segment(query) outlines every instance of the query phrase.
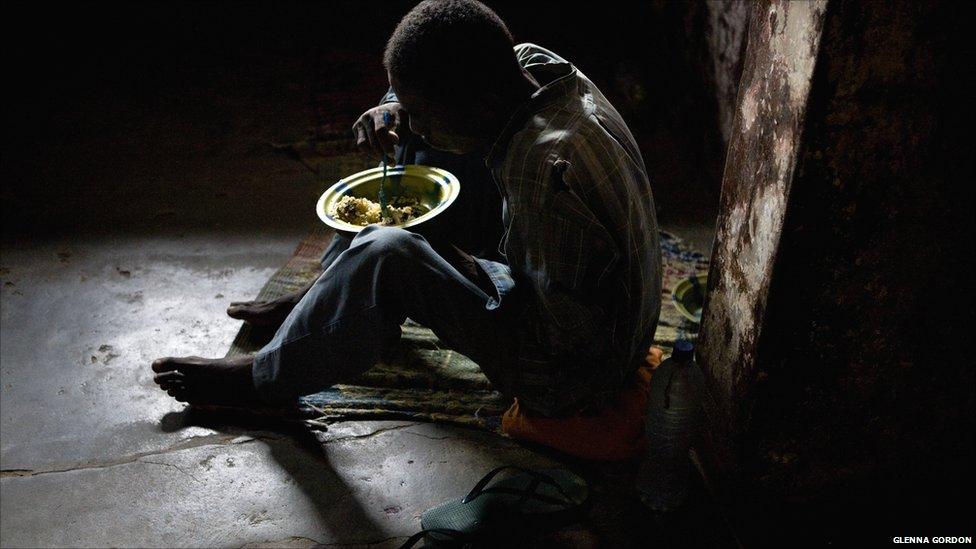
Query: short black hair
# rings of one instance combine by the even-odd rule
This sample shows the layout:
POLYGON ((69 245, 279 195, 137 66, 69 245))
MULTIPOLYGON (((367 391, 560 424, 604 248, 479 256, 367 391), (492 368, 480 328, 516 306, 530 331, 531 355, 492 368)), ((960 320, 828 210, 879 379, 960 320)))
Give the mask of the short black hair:
POLYGON ((506 25, 494 11, 476 0, 427 0, 417 5, 401 20, 388 41, 384 55, 384 66, 393 78, 432 99, 446 100, 457 99, 465 95, 462 90, 484 89, 506 84, 510 75, 519 70, 514 53, 514 40, 506 25))

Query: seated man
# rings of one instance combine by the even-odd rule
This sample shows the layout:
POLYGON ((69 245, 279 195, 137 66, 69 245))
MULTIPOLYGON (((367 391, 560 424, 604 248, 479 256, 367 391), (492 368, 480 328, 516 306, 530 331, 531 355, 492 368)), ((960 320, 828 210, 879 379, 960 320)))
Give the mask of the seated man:
POLYGON ((153 362, 156 382, 173 397, 186 402, 236 405, 293 403, 297 398, 349 380, 372 366, 400 337, 400 324, 408 317, 432 329, 441 340, 476 361, 498 391, 518 398, 525 409, 551 416, 569 414, 600 403, 622 387, 641 363, 653 337, 660 307, 661 271, 655 210, 646 170, 634 139, 618 113, 590 80, 558 55, 532 44, 517 45, 496 13, 474 0, 427 0, 408 12, 392 34, 383 57, 392 88, 383 104, 365 113, 355 127, 361 145, 387 149, 409 129, 432 148, 456 155, 454 161, 477 158, 487 166, 444 167, 461 171, 462 195, 484 197, 484 205, 466 201, 473 211, 494 206, 487 186, 497 185, 501 223, 478 215, 454 216, 461 225, 433 240, 399 228, 367 226, 355 238, 335 237, 323 261, 324 271, 302 296, 268 303, 234 304, 228 313, 255 323, 281 323, 273 339, 253 357, 228 359, 166 358, 153 362), (488 251, 477 245, 479 235, 492 243, 488 251))

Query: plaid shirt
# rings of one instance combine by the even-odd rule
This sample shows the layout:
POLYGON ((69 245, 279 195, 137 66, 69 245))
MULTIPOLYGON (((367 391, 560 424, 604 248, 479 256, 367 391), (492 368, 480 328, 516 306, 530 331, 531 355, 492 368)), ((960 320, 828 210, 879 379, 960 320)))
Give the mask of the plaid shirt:
POLYGON ((499 297, 516 290, 527 304, 519 322, 519 359, 508 388, 532 408, 552 413, 570 411, 620 388, 638 367, 652 341, 660 310, 661 264, 655 209, 646 170, 636 142, 620 115, 590 80, 560 56, 533 44, 519 44, 515 49, 518 60, 543 86, 515 113, 485 158, 503 198, 505 234, 499 248, 509 265, 479 260, 499 290, 499 297))

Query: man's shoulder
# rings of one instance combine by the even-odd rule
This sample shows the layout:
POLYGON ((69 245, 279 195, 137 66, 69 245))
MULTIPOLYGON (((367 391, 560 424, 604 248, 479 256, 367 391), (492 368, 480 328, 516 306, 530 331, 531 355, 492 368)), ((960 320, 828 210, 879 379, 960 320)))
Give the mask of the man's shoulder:
POLYGON ((585 113, 567 109, 558 105, 551 105, 532 114, 521 128, 512 135, 508 150, 501 167, 505 174, 530 178, 538 178, 548 173, 555 162, 570 155, 577 146, 572 142, 581 137, 578 127, 581 123, 585 123, 585 113))
POLYGON ((567 165, 575 166, 576 171, 589 170, 588 178, 594 180, 609 177, 620 169, 619 163, 625 155, 619 142, 610 135, 600 120, 600 113, 581 101, 580 104, 554 103, 533 113, 519 130, 513 133, 504 161, 500 163, 500 176, 506 178, 514 177, 523 179, 546 180, 556 171, 565 170, 567 165))

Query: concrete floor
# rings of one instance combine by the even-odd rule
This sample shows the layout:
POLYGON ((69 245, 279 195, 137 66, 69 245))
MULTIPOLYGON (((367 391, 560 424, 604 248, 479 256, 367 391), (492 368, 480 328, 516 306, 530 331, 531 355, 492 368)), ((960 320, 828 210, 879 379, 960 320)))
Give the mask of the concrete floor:
MULTIPOLYGON (((23 207, 16 228, 3 234, 0 288, 0 546, 207 546, 236 547, 332 545, 393 547, 419 528, 419 515, 426 508, 467 491, 488 469, 503 462, 539 466, 552 463, 551 458, 507 440, 483 433, 433 425, 396 422, 349 422, 319 436, 278 426, 202 423, 154 386, 148 364, 164 354, 222 356, 240 325, 223 314, 228 301, 252 297, 288 255, 314 218, 311 205, 323 184, 297 163, 271 151, 261 143, 304 138, 308 119, 303 65, 255 61, 245 69, 191 78, 180 95, 161 89, 150 97, 80 98, 83 108, 60 115, 77 130, 53 149, 23 145, 4 157, 4 182, 18 181, 31 190, 8 197, 6 214, 23 207)), ((703 248, 710 242, 711 222, 668 212, 664 222, 703 248)))

